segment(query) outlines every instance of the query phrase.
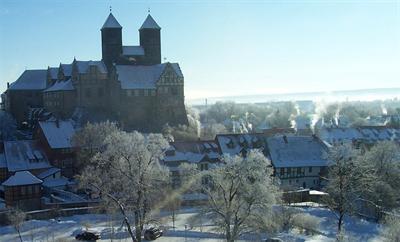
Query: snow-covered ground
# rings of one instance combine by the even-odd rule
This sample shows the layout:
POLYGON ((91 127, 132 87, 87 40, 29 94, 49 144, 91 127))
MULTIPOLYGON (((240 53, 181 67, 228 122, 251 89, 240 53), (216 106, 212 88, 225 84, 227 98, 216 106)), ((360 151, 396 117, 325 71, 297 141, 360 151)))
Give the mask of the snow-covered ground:
MULTIPOLYGON (((100 214, 87 214, 48 220, 36 220, 26 221, 22 226, 21 230, 24 241, 75 241, 74 236, 78 233, 86 228, 90 230, 98 231, 101 235, 103 241, 110 241, 112 237, 114 241, 130 241, 128 234, 121 225, 121 220, 115 216, 100 214)), ((172 223, 170 217, 163 212, 159 219, 165 228, 165 236, 156 240, 160 242, 167 241, 176 241, 189 242, 193 241, 210 242, 223 241, 220 235, 213 231, 212 227, 209 222, 205 222, 201 227, 190 228, 188 219, 196 213, 193 209, 181 210, 177 217, 175 225, 175 230, 172 229, 172 223)), ((321 219, 319 230, 323 235, 304 235, 294 230, 287 233, 282 233, 275 236, 287 241, 294 241, 299 242, 306 241, 310 242, 329 241, 335 241, 336 221, 334 215, 329 210, 322 208, 301 208, 305 212, 321 219)), ((356 218, 347 217, 345 220, 345 230, 351 236, 353 236, 351 240, 376 242, 380 240, 377 234, 379 233, 379 225, 373 222, 370 222, 356 218)), ((0 241, 8 242, 11 241, 19 241, 18 235, 12 226, 4 226, 0 228, 0 241)), ((260 236, 255 236, 246 238, 241 241, 254 240, 261 240, 260 236)))

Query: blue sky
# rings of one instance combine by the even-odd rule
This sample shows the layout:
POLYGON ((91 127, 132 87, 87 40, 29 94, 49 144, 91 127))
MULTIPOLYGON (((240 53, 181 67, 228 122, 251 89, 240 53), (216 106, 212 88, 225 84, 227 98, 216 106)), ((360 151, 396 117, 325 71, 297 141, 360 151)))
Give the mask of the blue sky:
POLYGON ((126 46, 138 44, 138 29, 144 20, 149 6, 152 15, 162 28, 162 57, 171 62, 179 62, 185 76, 185 94, 188 99, 219 96, 355 89, 387 87, 400 87, 400 1, 341 0, 323 1, 311 0, 285 1, 238 0, 234 1, 218 0, 148 0, 144 1, 88 0, 84 1, 70 0, 0 0, 0 90, 4 90, 7 82, 13 82, 26 69, 40 69, 71 62, 74 56, 80 60, 101 59, 101 45, 100 30, 109 12, 110 4, 114 15, 123 27, 123 41, 126 46))

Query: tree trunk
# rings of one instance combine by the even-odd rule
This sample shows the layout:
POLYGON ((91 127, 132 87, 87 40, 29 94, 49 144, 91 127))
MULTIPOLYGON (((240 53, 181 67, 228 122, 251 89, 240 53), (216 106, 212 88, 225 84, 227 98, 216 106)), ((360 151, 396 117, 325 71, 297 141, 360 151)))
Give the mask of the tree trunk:
POLYGON ((21 237, 20 230, 18 229, 16 229, 18 233, 20 241, 23 242, 22 235, 21 237))
POLYGON ((340 213, 338 223, 338 235, 341 233, 343 221, 344 214, 340 213))

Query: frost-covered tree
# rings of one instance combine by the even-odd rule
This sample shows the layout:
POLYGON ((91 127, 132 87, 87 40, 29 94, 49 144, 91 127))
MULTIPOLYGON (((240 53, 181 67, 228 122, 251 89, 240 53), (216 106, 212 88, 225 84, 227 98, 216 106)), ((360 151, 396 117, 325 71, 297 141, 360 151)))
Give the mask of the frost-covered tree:
POLYGON ((400 240, 400 211, 394 211, 393 215, 388 215, 385 217, 385 221, 384 226, 381 231, 380 234, 384 242, 399 242, 400 240))
POLYGON ((14 135, 15 137, 16 128, 17 128, 15 119, 8 113, 4 111, 0 111, 0 129, 1 139, 6 141, 7 140, 11 140, 15 138, 14 135))
POLYGON ((371 190, 366 198, 378 206, 382 206, 385 209, 391 209, 399 206, 400 194, 399 190, 400 184, 400 148, 398 144, 392 141, 383 141, 385 142, 380 142, 375 145, 369 150, 364 153, 359 159, 361 164, 365 167, 367 167, 373 171, 375 178, 371 183, 371 190))
POLYGON ((72 138, 72 142, 74 147, 76 147, 77 152, 77 156, 78 166, 83 167, 89 163, 94 155, 96 154, 104 143, 105 138, 109 135, 119 130, 116 123, 111 122, 107 121, 108 122, 97 123, 91 124, 93 123, 87 123, 85 127, 77 132, 75 134, 72 138))
POLYGON ((226 156, 222 158, 225 164, 219 167, 209 171, 206 175, 209 181, 209 185, 204 185, 203 189, 209 198, 207 205, 202 213, 210 217, 216 225, 225 235, 226 241, 231 242, 239 238, 241 235, 249 232, 256 231, 264 225, 264 218, 272 213, 272 205, 276 203, 279 198, 278 189, 273 180, 272 174, 273 170, 270 161, 260 152, 255 150, 249 152, 248 157, 230 156, 226 156))
POLYGON ((145 136, 137 132, 129 133, 117 130, 108 135, 100 146, 101 147, 94 156, 89 164, 78 178, 81 187, 85 188, 89 188, 99 193, 102 199, 112 205, 118 208, 120 212, 123 216, 123 220, 128 229, 130 235, 134 241, 141 241, 141 235, 143 230, 143 226, 149 221, 150 211, 161 206, 160 203, 163 199, 164 189, 168 185, 169 173, 159 162, 163 155, 164 151, 168 146, 168 142, 159 134, 149 134, 145 136), (129 217, 130 212, 133 212, 134 220, 135 234, 131 228, 131 221, 129 217))
POLYGON ((329 194, 325 201, 328 206, 335 214, 337 218, 338 234, 339 235, 342 229, 343 221, 345 215, 351 214, 355 209, 356 204, 364 195, 369 188, 370 183, 374 180, 373 172, 367 167, 361 165, 357 160, 359 154, 358 150, 355 150, 349 143, 344 145, 340 145, 332 148, 328 154, 328 158, 332 163, 328 170, 327 186, 325 187, 325 191, 329 194))
POLYGON ((9 213, 8 218, 10 222, 17 232, 19 237, 20 241, 23 242, 23 240, 21 234, 21 226, 24 221, 25 221, 26 217, 26 213, 20 210, 14 210, 9 213))

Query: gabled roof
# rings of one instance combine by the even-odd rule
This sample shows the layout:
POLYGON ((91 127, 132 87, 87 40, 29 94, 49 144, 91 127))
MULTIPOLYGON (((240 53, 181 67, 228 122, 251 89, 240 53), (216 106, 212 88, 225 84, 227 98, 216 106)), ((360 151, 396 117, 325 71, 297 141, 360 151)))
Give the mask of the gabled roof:
POLYGON ((26 185, 41 184, 43 181, 34 176, 33 174, 28 171, 21 171, 17 172, 12 176, 2 183, 3 186, 15 186, 26 185))
POLYGON ((59 81, 55 82, 52 86, 42 92, 64 91, 70 91, 74 90, 71 79, 66 80, 68 81, 59 81))
POLYGON ((46 88, 47 74, 47 70, 25 70, 19 78, 14 82, 10 85, 9 89, 12 90, 42 90, 46 88))
POLYGON ((152 17, 149 13, 148 15, 141 27, 140 30, 145 29, 161 29, 160 27, 152 17))
POLYGON ((49 67, 48 69, 50 76, 51 79, 58 79, 58 74, 59 68, 57 67, 49 67))
POLYGON ((110 13, 106 20, 101 29, 110 28, 119 28, 121 29, 122 27, 113 15, 114 14, 110 13))
POLYGON ((75 129, 73 128, 72 121, 68 120, 69 121, 58 120, 60 121, 43 121, 39 122, 39 124, 50 147, 54 149, 63 148, 71 148, 72 146, 71 141, 72 137, 75 133, 75 129))
POLYGON ((68 77, 72 75, 72 65, 73 67, 72 63, 70 64, 60 64, 60 66, 63 71, 64 76, 67 76, 68 77))
POLYGON ((118 76, 118 80, 120 81, 122 89, 156 89, 156 84, 166 67, 170 64, 174 70, 179 77, 184 77, 179 67, 179 63, 162 63, 162 64, 147 66, 123 65, 116 65, 116 69, 118 76))
POLYGON ((128 56, 143 56, 145 54, 144 50, 142 46, 123 46, 122 49, 123 55, 128 56))

